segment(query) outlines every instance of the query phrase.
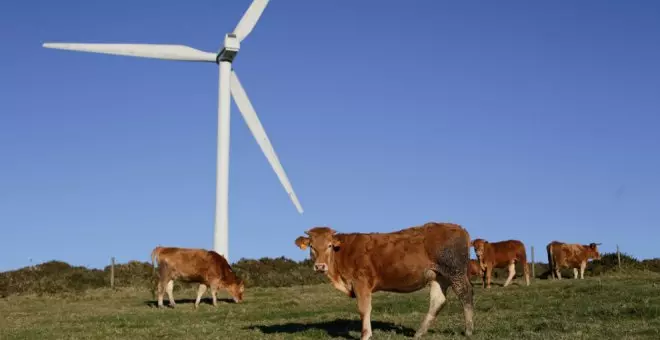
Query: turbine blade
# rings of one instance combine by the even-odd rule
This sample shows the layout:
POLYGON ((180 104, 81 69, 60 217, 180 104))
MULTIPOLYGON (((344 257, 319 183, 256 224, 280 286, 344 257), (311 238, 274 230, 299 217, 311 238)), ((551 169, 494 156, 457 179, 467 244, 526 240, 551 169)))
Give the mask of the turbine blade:
POLYGON ((269 1, 270 0, 254 0, 249 7, 235 28, 233 33, 236 34, 237 38, 240 42, 246 38, 250 33, 252 31, 263 12, 269 1))
POLYGON ((254 109, 237 77, 236 73, 232 71, 231 78, 231 93, 238 107, 254 137, 262 150, 286 191, 299 213, 303 214, 303 210, 283 168, 263 127, 254 109))
POLYGON ((208 62, 216 62, 216 54, 202 51, 187 46, 181 45, 145 44, 113 44, 91 43, 44 43, 42 47, 49 48, 108 54, 117 55, 150 58, 170 60, 208 62))

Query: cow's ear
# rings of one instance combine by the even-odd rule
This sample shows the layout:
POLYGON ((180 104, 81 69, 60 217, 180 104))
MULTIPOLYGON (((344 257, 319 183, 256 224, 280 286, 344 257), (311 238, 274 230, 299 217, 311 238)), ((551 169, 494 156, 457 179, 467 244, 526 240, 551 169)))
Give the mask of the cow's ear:
POLYGON ((310 243, 310 239, 306 237, 300 236, 295 240, 295 244, 301 249, 304 250, 308 247, 310 243))
POLYGON ((332 242, 333 248, 335 251, 339 250, 341 245, 341 241, 335 238, 333 238, 332 242))

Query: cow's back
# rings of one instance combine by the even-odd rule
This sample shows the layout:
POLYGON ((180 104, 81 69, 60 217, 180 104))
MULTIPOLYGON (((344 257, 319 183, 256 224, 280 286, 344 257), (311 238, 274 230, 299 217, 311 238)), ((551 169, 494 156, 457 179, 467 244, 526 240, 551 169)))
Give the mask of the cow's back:
POLYGON ((551 249, 553 260, 554 265, 558 267, 575 267, 580 265, 581 246, 577 244, 569 244, 556 242, 551 244, 551 249))
MULTIPOLYGON (((462 249, 465 259, 459 258, 457 262, 463 261, 466 272, 469 259, 469 234, 458 225, 452 224, 429 223, 422 226, 414 227, 391 233, 375 233, 363 234, 357 233, 336 235, 342 242, 341 250, 337 254, 337 263, 342 274, 354 279, 366 280, 375 286, 377 290, 384 290, 406 292, 416 290, 425 285, 428 279, 427 275, 430 269, 438 269, 439 258, 446 249, 462 249)), ((447 265, 444 260, 440 265, 447 265)))
POLYGON ((180 248, 170 247, 160 249, 158 256, 158 260, 159 266, 165 267, 169 271, 171 271, 174 277, 189 281, 195 281, 206 282, 209 276, 217 276, 218 268, 217 260, 211 257, 208 251, 201 249, 180 248))
POLYGON ((567 244, 563 246, 564 263, 568 266, 573 267, 579 267, 582 262, 587 260, 587 255, 586 257, 584 246, 579 244, 567 244))
POLYGON ((493 263, 497 266, 503 266, 508 265, 511 260, 526 261, 526 255, 524 245, 521 241, 517 240, 504 240, 506 241, 492 242, 487 243, 485 247, 485 257, 484 262, 493 263))

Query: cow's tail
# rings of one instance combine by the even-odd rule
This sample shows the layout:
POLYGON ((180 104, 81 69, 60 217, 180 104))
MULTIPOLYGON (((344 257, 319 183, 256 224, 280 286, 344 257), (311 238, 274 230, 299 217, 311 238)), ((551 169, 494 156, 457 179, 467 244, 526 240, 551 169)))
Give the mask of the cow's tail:
POLYGON ((160 252, 163 248, 160 246, 158 246, 153 249, 151 253, 152 275, 152 296, 155 300, 156 294, 156 287, 158 283, 158 279, 157 275, 156 266, 160 252))
POLYGON ((151 254, 152 270, 152 274, 156 275, 156 265, 158 258, 158 256, 162 247, 158 246, 152 250, 151 254))
POLYGON ((467 275, 469 279, 471 278, 470 271, 471 271, 470 266, 471 268, 470 257, 471 259, 470 251, 472 240, 471 241, 471 236, 468 231, 464 229, 466 234, 467 250, 467 275))
POLYGON ((548 260, 549 274, 551 279, 554 279, 555 277, 555 271, 553 262, 552 243, 549 243, 546 248, 548 260))
POLYGON ((530 283, 530 264, 528 263, 525 249, 523 246, 523 250, 521 258, 521 264, 523 268, 523 271, 526 283, 528 286, 530 283))

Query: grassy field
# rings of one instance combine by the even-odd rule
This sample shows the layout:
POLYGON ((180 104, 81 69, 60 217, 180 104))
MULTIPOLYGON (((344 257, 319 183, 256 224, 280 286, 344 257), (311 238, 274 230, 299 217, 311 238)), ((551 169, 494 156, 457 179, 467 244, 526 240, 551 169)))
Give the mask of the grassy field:
MULTIPOLYGON (((355 301, 343 295, 327 284, 281 288, 254 288, 247 290, 244 303, 236 304, 221 300, 217 309, 212 306, 208 297, 196 312, 193 308, 194 290, 175 292, 176 308, 156 309, 150 292, 146 290, 126 289, 117 290, 99 289, 79 295, 49 296, 11 296, 0 300, 0 339, 198 339, 202 338, 233 339, 359 339, 360 324, 355 301)), ((531 287, 519 286, 521 279, 517 278, 511 287, 494 286, 489 292, 475 284, 475 339, 660 339, 660 275, 652 273, 557 281, 535 280, 531 287)), ((428 288, 414 294, 376 293, 373 301, 372 324, 375 339, 404 339, 412 337, 428 307, 428 288)), ((462 309, 454 294, 450 293, 449 299, 425 339, 462 339, 463 324, 462 309)))

